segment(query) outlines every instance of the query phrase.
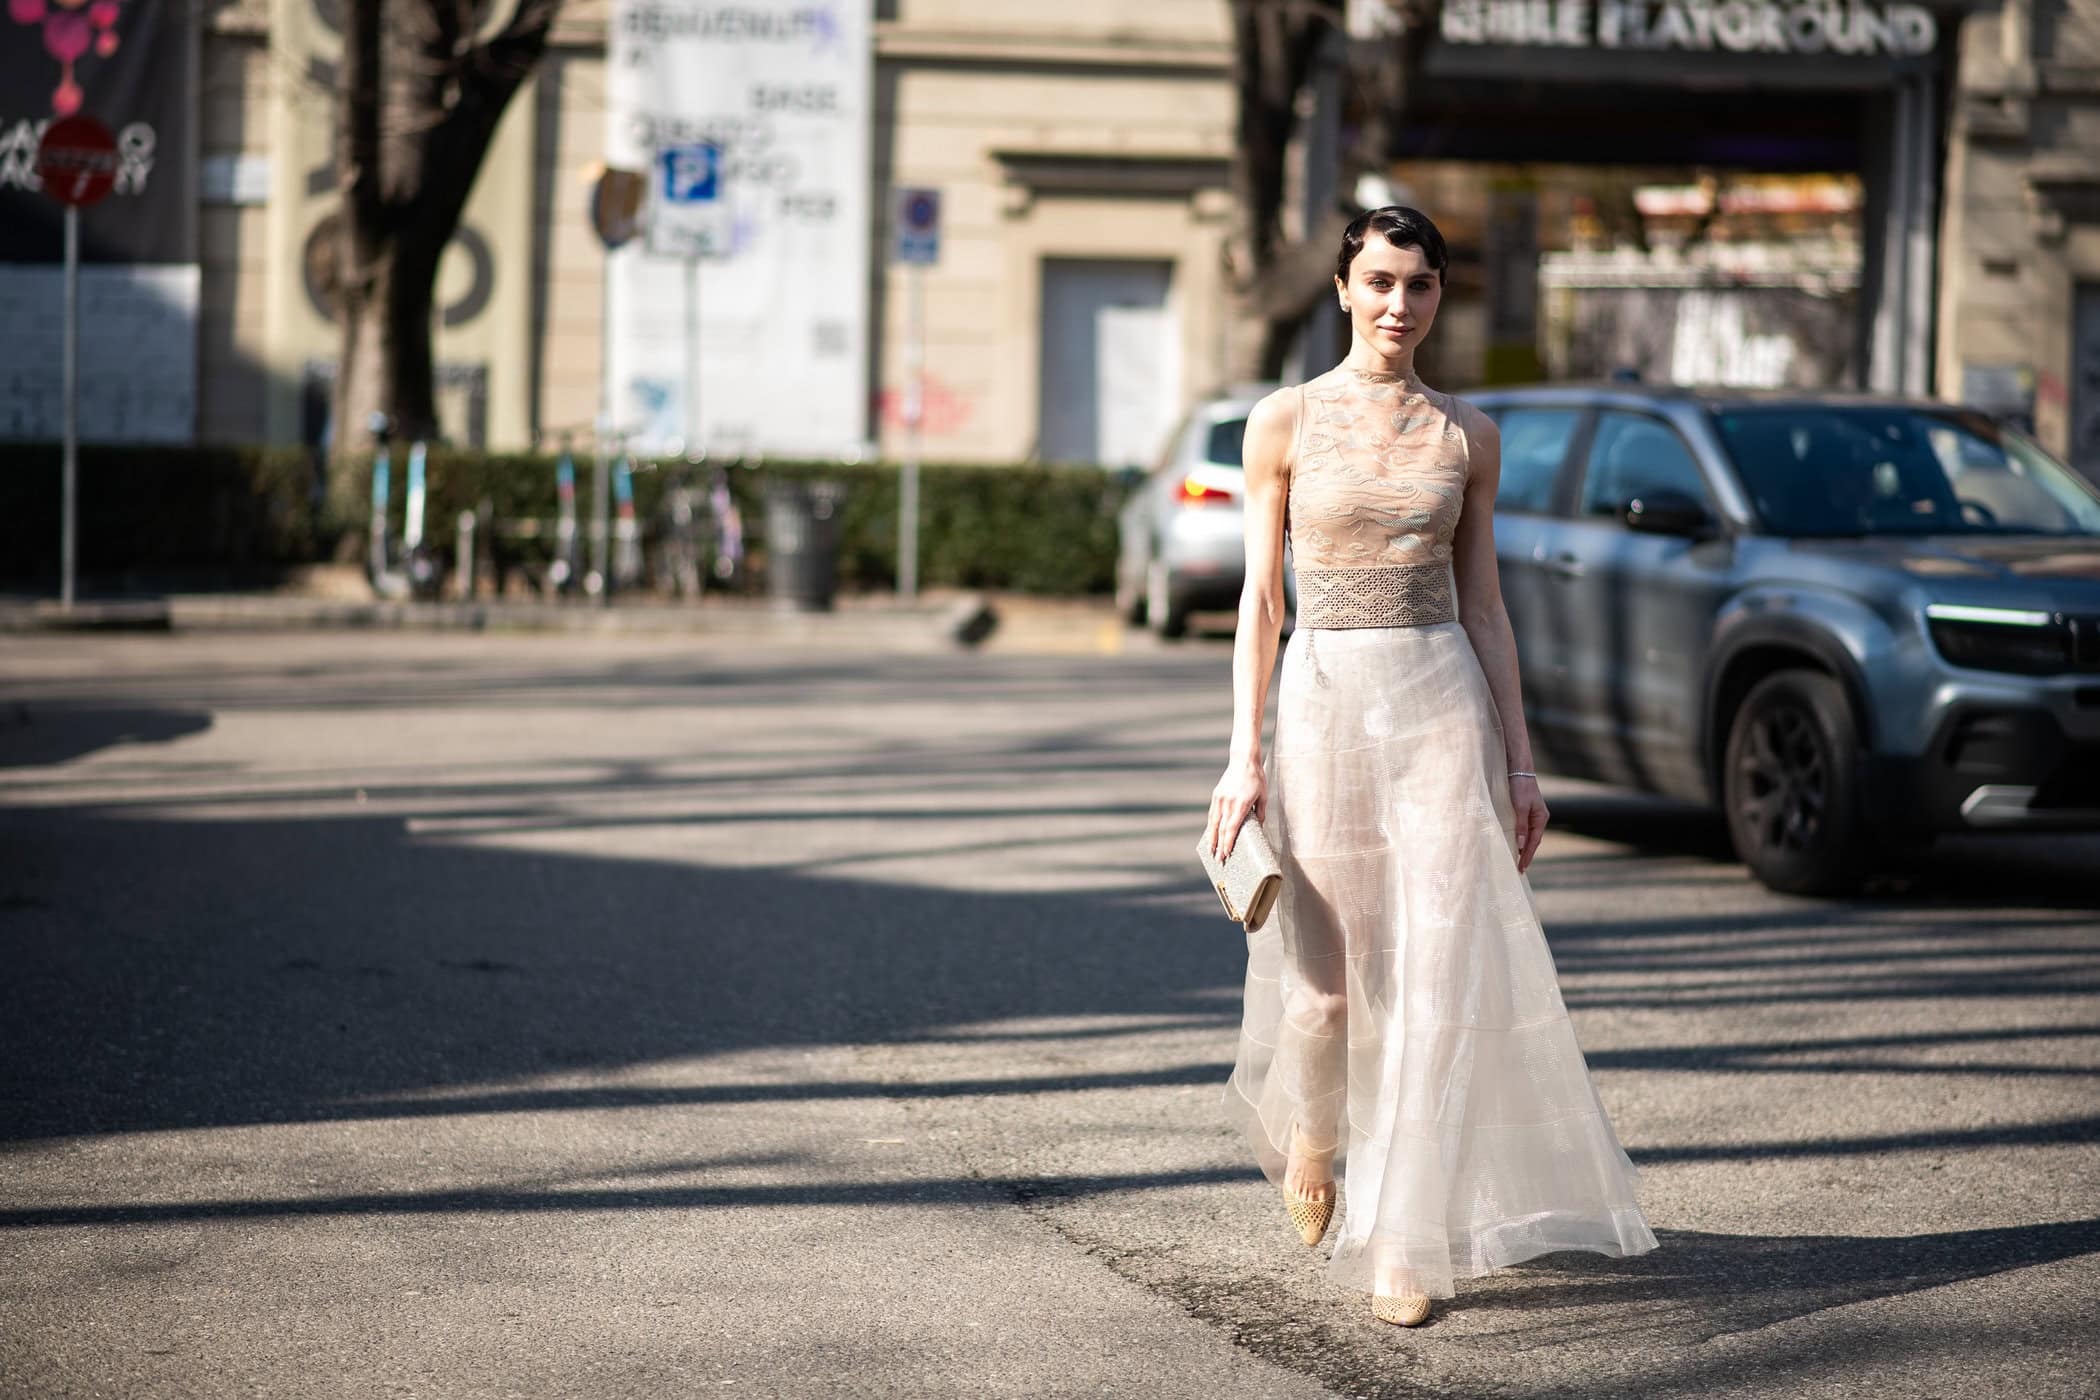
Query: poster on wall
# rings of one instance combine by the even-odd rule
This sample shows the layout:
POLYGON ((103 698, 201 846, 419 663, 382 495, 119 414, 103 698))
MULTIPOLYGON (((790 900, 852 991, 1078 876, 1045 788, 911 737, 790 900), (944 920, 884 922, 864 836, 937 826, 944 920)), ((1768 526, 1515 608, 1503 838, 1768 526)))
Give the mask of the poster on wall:
POLYGON ((120 165, 112 195, 81 214, 81 437, 88 442, 188 441, 194 432, 200 275, 197 246, 196 135, 197 27, 184 0, 12 0, 0 18, 0 439, 56 440, 62 425, 63 212, 37 181, 35 156, 43 131, 55 119, 80 114, 98 118, 116 136, 120 165))
POLYGON ((857 455, 866 442, 869 257, 870 7, 847 0, 617 0, 608 45, 608 165, 652 173, 651 202, 677 219, 721 230, 682 254, 660 239, 638 240, 610 256, 607 350, 612 424, 646 454, 705 450, 816 457, 857 455), (705 180, 686 178, 701 165, 678 153, 713 146, 705 180))

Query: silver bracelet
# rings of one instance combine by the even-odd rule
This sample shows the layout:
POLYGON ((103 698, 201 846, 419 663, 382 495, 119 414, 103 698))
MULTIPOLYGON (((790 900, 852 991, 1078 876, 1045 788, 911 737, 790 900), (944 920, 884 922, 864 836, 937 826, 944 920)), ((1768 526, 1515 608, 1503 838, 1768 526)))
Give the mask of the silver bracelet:
POLYGON ((1538 773, 1522 770, 1508 772, 1508 778, 1525 777, 1529 777, 1535 779, 1538 777, 1538 773))

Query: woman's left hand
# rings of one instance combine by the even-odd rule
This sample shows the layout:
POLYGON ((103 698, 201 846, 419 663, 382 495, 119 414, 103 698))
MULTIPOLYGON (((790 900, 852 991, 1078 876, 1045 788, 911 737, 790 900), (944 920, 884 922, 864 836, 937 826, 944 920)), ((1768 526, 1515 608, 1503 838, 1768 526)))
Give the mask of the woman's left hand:
POLYGON ((1550 815, 1539 789, 1537 779, 1529 775, 1509 779, 1518 849, 1517 863, 1520 874, 1526 872, 1543 837, 1550 815))

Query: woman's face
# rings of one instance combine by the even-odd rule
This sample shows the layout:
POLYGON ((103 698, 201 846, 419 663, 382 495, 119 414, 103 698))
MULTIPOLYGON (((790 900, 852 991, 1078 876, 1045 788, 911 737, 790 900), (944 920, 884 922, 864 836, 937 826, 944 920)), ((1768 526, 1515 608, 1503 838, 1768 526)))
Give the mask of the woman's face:
POLYGON ((1396 247, 1374 233, 1351 262, 1347 284, 1335 280, 1343 308, 1350 316, 1356 339, 1384 357, 1411 354, 1429 332, 1441 300, 1442 281, 1418 245, 1396 247))

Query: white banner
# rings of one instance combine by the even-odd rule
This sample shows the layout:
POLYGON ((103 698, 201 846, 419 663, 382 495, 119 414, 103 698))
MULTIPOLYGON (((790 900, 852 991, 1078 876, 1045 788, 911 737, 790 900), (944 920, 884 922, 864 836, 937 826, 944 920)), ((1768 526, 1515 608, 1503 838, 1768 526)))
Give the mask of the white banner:
POLYGON ((727 248, 689 266, 684 258, 653 253, 642 239, 611 254, 608 350, 613 422, 646 454, 690 449, 689 435, 710 451, 813 457, 858 454, 867 442, 871 51, 867 0, 617 0, 609 50, 607 164, 649 173, 651 208, 692 199, 701 187, 662 153, 706 142, 720 147, 717 226, 727 230, 727 248))

